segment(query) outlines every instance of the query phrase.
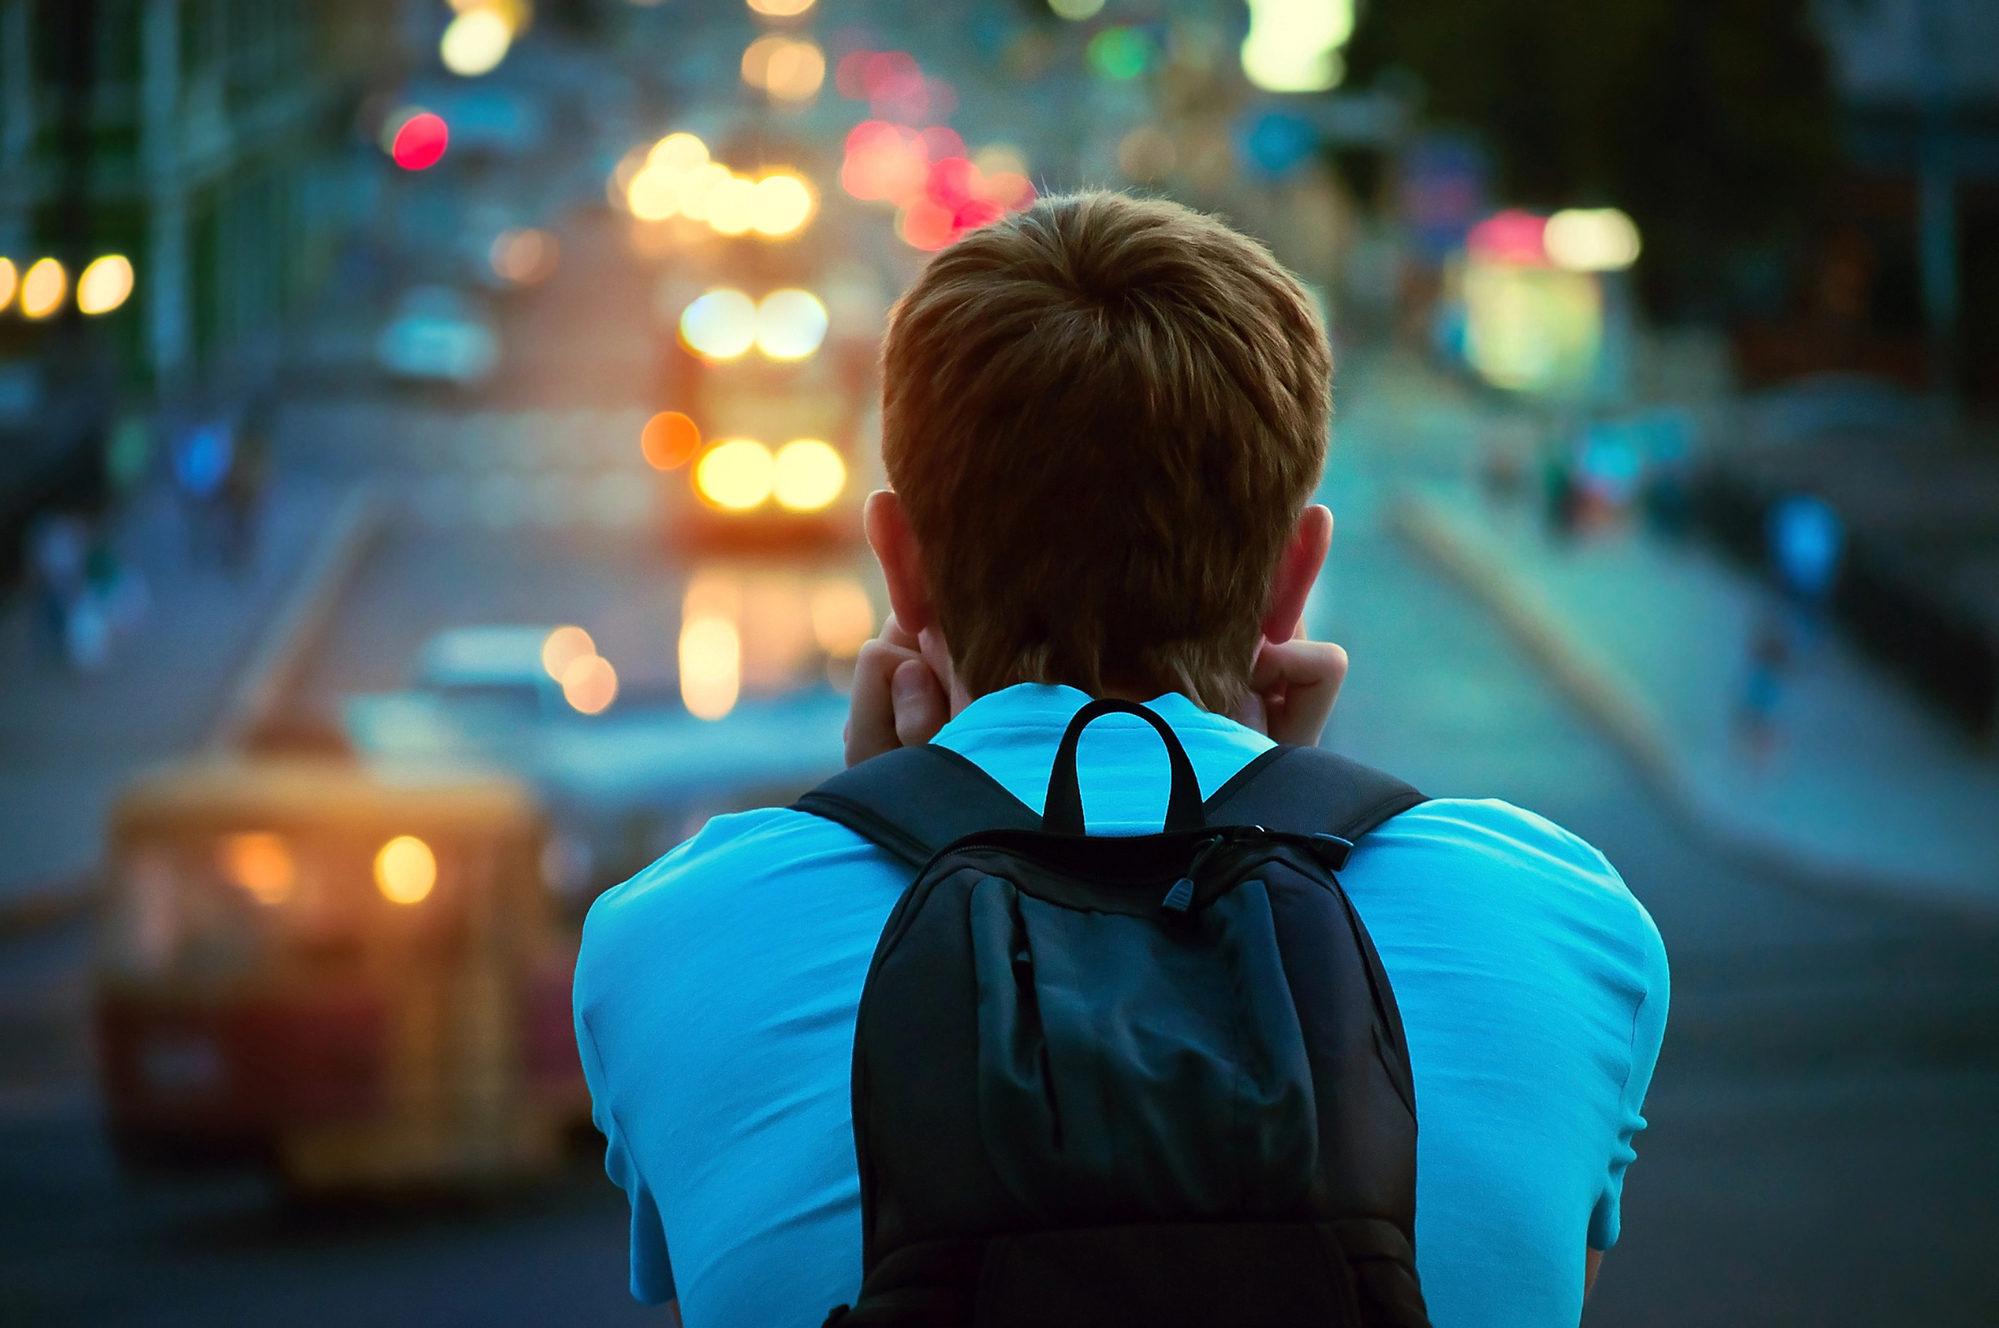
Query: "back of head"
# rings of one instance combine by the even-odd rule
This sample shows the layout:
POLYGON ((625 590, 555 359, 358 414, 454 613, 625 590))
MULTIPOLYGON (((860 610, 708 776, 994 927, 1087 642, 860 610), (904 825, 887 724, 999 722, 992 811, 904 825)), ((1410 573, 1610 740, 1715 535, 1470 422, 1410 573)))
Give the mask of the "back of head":
POLYGON ((1182 690, 1215 711, 1231 711, 1246 691, 1277 559, 1320 475, 1327 439, 1331 362, 1325 334, 1307 294, 1264 248, 1215 220, 1169 202, 1098 193, 1054 197, 969 235, 936 257, 894 310, 884 350, 884 463, 922 551, 932 599, 959 676, 974 697, 1019 682, 1067 683, 1088 692, 1182 690))

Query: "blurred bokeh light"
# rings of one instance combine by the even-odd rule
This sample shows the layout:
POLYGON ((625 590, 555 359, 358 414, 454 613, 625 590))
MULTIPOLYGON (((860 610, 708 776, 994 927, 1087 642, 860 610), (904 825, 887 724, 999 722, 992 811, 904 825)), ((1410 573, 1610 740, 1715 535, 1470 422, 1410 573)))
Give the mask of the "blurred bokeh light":
POLYGON ((548 231, 530 227, 504 229, 496 238, 489 252, 489 260, 495 274, 509 283, 524 286, 540 284, 554 274, 560 262, 560 245, 556 237, 548 231))
POLYGON ((566 702, 581 714, 596 715, 608 708, 615 699, 618 689, 618 680, 615 668, 603 656, 594 653, 573 659, 564 669, 559 680, 566 702))
POLYGON ((116 310, 126 302, 134 289, 135 275, 131 261, 122 255, 112 254, 95 259, 84 271, 78 281, 76 296, 79 310, 87 315, 100 316, 116 310))
POLYGON ((840 493, 846 481, 845 464, 837 450, 822 440, 805 438, 787 442, 774 457, 771 492, 781 507, 798 512, 817 511, 829 506, 840 493))
POLYGON ((415 835, 399 835, 384 843, 374 858, 374 876, 380 893, 391 902, 404 905, 416 905, 429 896, 437 881, 438 865, 431 846, 415 835))
POLYGON ((724 617, 686 617, 679 636, 678 649, 680 693, 687 710, 698 718, 717 721, 732 712, 740 695, 742 659, 740 635, 734 623, 724 617))
POLYGON ((757 440, 737 438, 719 442, 704 453, 696 465, 695 482, 698 494, 711 505, 727 511, 744 511, 757 507, 770 497, 775 477, 775 461, 767 447, 757 440))
POLYGON ((428 169, 442 159, 448 147, 450 136, 449 127, 442 117, 432 112, 417 110, 401 120, 391 139, 390 154, 397 164, 405 170, 418 171, 428 169))
POLYGON ((733 288, 719 287, 705 293, 690 303, 682 313, 678 323, 680 338, 689 349, 708 359, 727 360, 740 356, 755 344, 759 330, 758 307, 747 294, 733 288))
POLYGON ((771 292, 757 305, 755 343, 761 353, 774 360, 787 361, 807 358, 818 350, 828 332, 829 318, 825 305, 813 293, 800 289, 786 288, 771 292))
POLYGON ((641 450, 647 462, 657 470, 670 471, 686 464, 699 452, 702 439, 699 427, 691 417, 679 411, 665 411, 654 414, 644 427, 641 437, 641 450))
POLYGON ((284 903, 292 894, 296 878, 296 866, 291 849, 284 837, 273 832, 242 832, 224 835, 218 843, 218 864, 224 877, 264 905, 273 906, 284 903))
POLYGON ((589 633, 580 626, 564 625, 552 629, 543 642, 540 653, 542 666, 550 678, 560 683, 568 670, 576 661, 597 654, 595 642, 589 633))
POLYGON ((49 318, 59 311, 63 304, 68 291, 68 275, 62 264, 54 258, 42 258, 29 267, 20 282, 20 299, 22 312, 27 318, 37 320, 49 318))

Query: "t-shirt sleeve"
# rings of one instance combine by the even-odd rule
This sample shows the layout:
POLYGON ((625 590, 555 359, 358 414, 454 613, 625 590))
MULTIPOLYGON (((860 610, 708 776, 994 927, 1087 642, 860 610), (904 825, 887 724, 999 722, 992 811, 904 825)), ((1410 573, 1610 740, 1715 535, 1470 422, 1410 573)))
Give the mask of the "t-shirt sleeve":
POLYGON ((606 1140, 605 1171, 626 1194, 630 1207, 630 1290, 634 1298, 645 1304, 661 1304, 675 1299, 677 1294, 659 1210, 630 1153, 610 1105, 600 1060, 578 1001, 575 1019, 578 1047, 592 1101, 592 1120, 606 1140))
POLYGON ((1634 1137, 1647 1126, 1642 1111, 1662 1043, 1670 996, 1669 971, 1664 947, 1653 922, 1640 906, 1637 910, 1642 931, 1639 965, 1642 993, 1633 1011, 1627 1070, 1619 1101, 1616 1134, 1603 1186, 1592 1212, 1587 1233, 1587 1247, 1600 1251, 1611 1249, 1619 1237, 1622 1184, 1628 1166, 1635 1158, 1634 1137))

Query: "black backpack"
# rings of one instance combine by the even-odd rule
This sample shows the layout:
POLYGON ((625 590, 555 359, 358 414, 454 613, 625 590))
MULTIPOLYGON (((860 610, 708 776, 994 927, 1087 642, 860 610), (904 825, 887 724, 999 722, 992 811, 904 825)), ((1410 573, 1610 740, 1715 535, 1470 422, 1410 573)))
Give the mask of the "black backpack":
POLYGON ((1076 713, 1057 750, 1043 817, 1035 815, 969 760, 938 746, 897 749, 835 776, 794 805, 852 829, 919 869, 887 921, 868 972, 855 1030, 851 1100, 864 1220, 863 1283, 856 1305, 834 1309, 827 1324, 1142 1328, 1427 1328, 1414 1260, 1416 1114, 1409 1060, 1396 1004, 1366 930, 1334 877, 1358 836, 1424 799, 1407 785, 1321 749, 1278 746, 1252 762, 1203 804, 1191 764, 1171 728, 1143 705, 1098 699, 1076 713), (1141 836, 1086 836, 1075 765, 1084 726, 1111 711, 1140 715, 1161 734, 1173 781, 1163 833, 1141 836))

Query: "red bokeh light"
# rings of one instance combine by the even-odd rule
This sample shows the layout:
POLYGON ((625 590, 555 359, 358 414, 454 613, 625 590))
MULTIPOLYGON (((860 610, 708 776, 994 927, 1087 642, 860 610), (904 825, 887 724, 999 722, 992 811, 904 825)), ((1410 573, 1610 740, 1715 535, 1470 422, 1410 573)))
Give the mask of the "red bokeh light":
POLYGON ((920 131, 875 118, 858 124, 847 136, 841 184, 856 199, 891 203, 899 210, 898 233, 912 246, 930 252, 944 247, 967 232, 1031 205, 1037 193, 1023 174, 1003 171, 987 178, 967 156, 963 138, 945 126, 931 126, 920 131))
POLYGON ((925 146, 929 160, 938 161, 951 157, 964 157, 968 155, 964 141, 955 131, 946 126, 934 125, 922 130, 919 135, 925 146))
POLYGON ((406 170, 417 171, 427 169, 441 159, 449 144, 449 127, 441 117, 431 112, 421 112, 412 116, 398 130, 393 140, 391 154, 398 165, 406 170))
POLYGON ((1486 261, 1529 266, 1547 266, 1549 262, 1545 246, 1547 218, 1516 209, 1510 209, 1493 215, 1472 228, 1467 239, 1467 247, 1473 256, 1486 261))
POLYGON ((925 251, 936 251, 945 247, 958 237, 954 212, 926 198, 918 198, 911 202, 899 218, 899 227, 902 238, 913 247, 925 251))

